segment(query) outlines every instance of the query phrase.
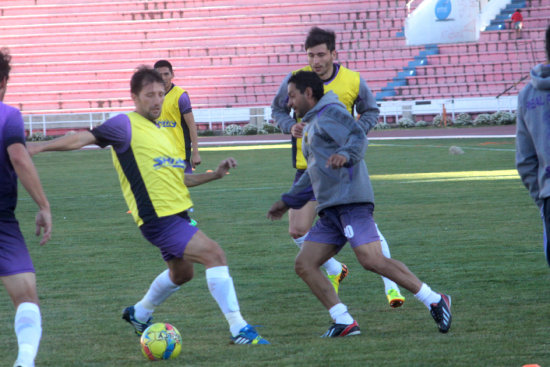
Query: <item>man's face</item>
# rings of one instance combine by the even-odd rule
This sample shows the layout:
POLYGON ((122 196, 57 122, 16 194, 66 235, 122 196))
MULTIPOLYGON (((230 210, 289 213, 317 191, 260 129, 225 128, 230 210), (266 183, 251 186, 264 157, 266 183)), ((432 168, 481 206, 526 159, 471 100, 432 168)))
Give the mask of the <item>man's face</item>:
POLYGON ((311 94, 311 88, 306 88, 303 94, 297 89, 294 83, 289 83, 287 91, 288 91, 288 95, 289 99, 288 103, 288 107, 294 109, 295 113, 298 118, 302 118, 313 106, 308 98, 308 94, 311 94))
POLYGON ((165 91, 168 92, 170 89, 172 85, 172 80, 174 76, 174 75, 170 70, 168 67, 160 67, 155 69, 156 71, 160 73, 164 82, 165 91))
POLYGON ((165 93, 164 85, 158 82, 155 82, 144 85, 139 94, 131 94, 136 108, 136 112, 149 120, 154 121, 160 116, 164 99, 165 93))
POLYGON ((326 44, 319 44, 321 45, 314 46, 306 50, 309 64, 313 71, 323 80, 328 80, 332 76, 333 70, 333 64, 336 57, 336 51, 329 51, 326 44))

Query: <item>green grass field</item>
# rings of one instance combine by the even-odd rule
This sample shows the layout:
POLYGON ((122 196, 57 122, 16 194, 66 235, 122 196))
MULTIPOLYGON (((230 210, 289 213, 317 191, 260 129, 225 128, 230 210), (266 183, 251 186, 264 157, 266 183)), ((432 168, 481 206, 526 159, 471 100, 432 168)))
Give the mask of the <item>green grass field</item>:
MULTIPOLYGON (((226 322, 207 289, 203 266, 195 266, 195 278, 156 310, 155 320, 173 323, 181 332, 184 340, 182 354, 175 360, 160 363, 167 366, 520 366, 533 362, 549 367, 550 273, 542 251, 542 228, 537 210, 515 173, 513 139, 372 141, 366 156, 376 195, 376 221, 390 244, 392 256, 406 263, 413 272, 435 289, 453 295, 453 325, 448 335, 440 334, 427 309, 405 290, 406 302, 401 309, 389 309, 379 277, 360 268, 348 246, 337 257, 350 266, 350 276, 342 283, 340 297, 361 326, 362 336, 329 340, 318 338, 330 324, 329 314, 292 270, 297 249, 287 234, 287 220, 270 222, 264 217, 271 204, 289 187, 293 176, 289 148, 227 151, 203 149, 201 170, 214 169, 222 158, 233 155, 240 164, 226 179, 191 189, 198 226, 225 249, 244 317, 273 343, 269 347, 231 346, 226 322), (449 155, 450 145, 460 146, 466 154, 449 155)), ((120 317, 122 309, 140 299, 155 276, 166 268, 157 250, 142 238, 126 209, 108 150, 41 154, 34 158, 54 212, 54 238, 43 248, 33 236, 35 205, 22 189, 17 213, 37 270, 38 290, 42 305, 44 331, 36 366, 146 366, 150 364, 141 354, 138 339, 120 317)), ((2 366, 11 366, 17 353, 13 330, 14 309, 4 289, 0 287, 0 323, 2 342, 2 366)))

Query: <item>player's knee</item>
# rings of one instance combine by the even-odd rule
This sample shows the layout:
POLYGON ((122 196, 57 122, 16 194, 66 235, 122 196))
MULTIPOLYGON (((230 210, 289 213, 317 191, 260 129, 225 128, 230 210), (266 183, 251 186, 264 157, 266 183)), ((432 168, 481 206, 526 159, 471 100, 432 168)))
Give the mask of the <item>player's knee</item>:
POLYGON ((39 301, 37 293, 35 287, 26 283, 21 286, 16 288, 14 287, 7 287, 9 295, 15 307, 17 307, 23 303, 33 303, 39 305, 39 301))
POLYGON ((311 269, 312 265, 308 260, 303 258, 303 257, 298 256, 295 261, 295 263, 294 268, 296 273, 299 277, 303 277, 304 273, 305 274, 311 269))
POLYGON ((387 269, 392 267, 392 265, 388 259, 383 256, 377 256, 364 260, 365 261, 360 261, 361 265, 367 270, 378 274, 385 274, 387 271, 387 269))
POLYGON ((184 267, 186 268, 181 268, 176 271, 171 273, 171 279, 173 283, 179 286, 193 279, 194 273, 193 268, 191 267, 184 267))
POLYGON ((373 272, 378 273, 380 266, 380 262, 373 258, 361 258, 363 259, 359 259, 360 264, 362 265, 365 270, 373 272))
POLYGON ((222 248, 213 240, 209 240, 204 249, 203 256, 203 265, 210 267, 219 266, 223 266, 227 265, 226 257, 224 252, 222 248))
POLYGON ((291 226, 290 228, 289 226, 289 232, 290 236, 294 239, 297 239, 306 235, 309 230, 308 228, 304 228, 295 226, 291 226))

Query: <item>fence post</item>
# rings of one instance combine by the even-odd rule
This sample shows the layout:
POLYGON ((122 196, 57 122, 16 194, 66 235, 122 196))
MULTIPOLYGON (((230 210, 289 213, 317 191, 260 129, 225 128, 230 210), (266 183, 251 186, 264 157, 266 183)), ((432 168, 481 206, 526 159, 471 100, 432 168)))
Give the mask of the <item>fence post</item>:
POLYGON ((43 135, 46 136, 47 134, 46 125, 46 121, 45 114, 43 114, 42 117, 43 131, 43 135))

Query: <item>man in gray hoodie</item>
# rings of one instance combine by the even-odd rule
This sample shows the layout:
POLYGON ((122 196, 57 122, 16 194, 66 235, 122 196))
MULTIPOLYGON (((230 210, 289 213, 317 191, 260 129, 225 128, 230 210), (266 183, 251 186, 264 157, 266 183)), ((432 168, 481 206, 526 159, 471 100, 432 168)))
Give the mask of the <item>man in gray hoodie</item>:
POLYGON ((302 151, 307 161, 307 168, 302 176, 282 198, 273 204, 268 213, 268 219, 279 220, 289 208, 301 208, 310 198, 303 195, 304 189, 311 185, 318 202, 317 211, 320 217, 306 237, 295 262, 295 270, 330 313, 334 323, 322 337, 350 336, 361 334, 358 324, 353 318, 320 268, 329 258, 336 255, 348 240, 360 264, 366 269, 388 278, 411 292, 429 309, 441 332, 447 333, 451 325, 451 296, 434 292, 427 284, 421 282, 403 263, 383 255, 379 237, 373 217, 374 205, 374 194, 364 159, 367 143, 366 135, 332 90, 325 94, 322 81, 315 72, 301 71, 290 77, 288 84, 289 106, 304 123, 302 151))
POLYGON ((536 65, 531 71, 531 82, 523 88, 518 97, 516 147, 516 166, 519 174, 524 184, 528 189, 531 196, 539 208, 543 219, 544 237, 544 249, 547 261, 550 266, 550 251, 549 247, 550 233, 550 99, 550 25, 546 31, 545 46, 547 59, 546 65, 542 64, 536 65))

